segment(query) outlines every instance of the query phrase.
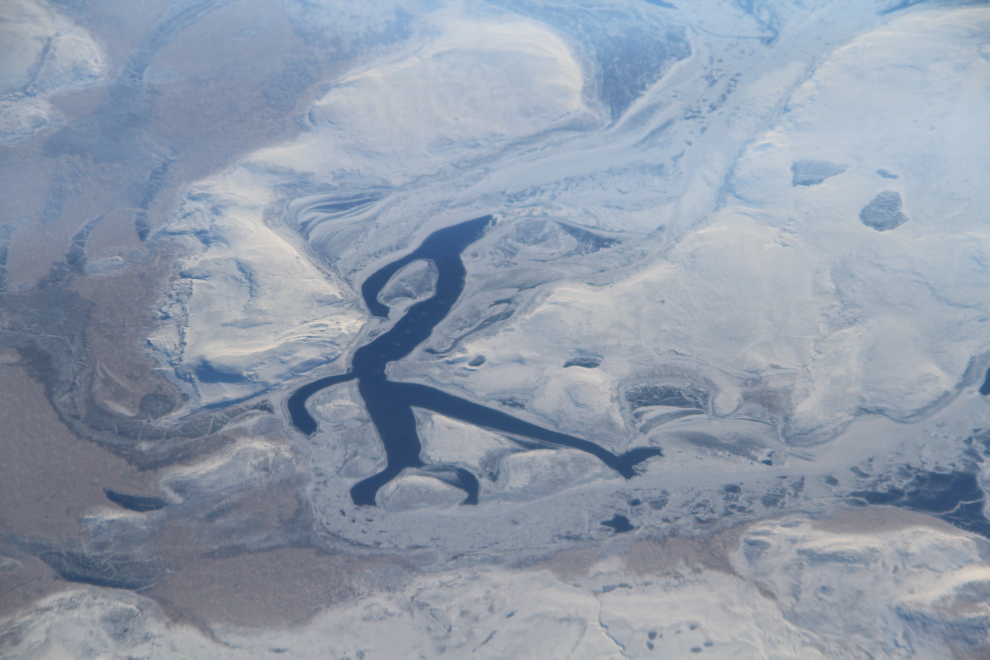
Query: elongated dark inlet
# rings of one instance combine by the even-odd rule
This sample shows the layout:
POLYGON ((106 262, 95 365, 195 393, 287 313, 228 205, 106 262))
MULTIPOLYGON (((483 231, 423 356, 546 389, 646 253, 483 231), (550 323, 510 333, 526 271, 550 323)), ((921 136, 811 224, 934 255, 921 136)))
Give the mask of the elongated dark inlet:
MULTIPOLYGON (((369 310, 374 316, 387 317, 390 308, 378 301, 378 295, 391 277, 403 267, 417 260, 428 259, 434 263, 438 272, 435 295, 412 306, 392 328, 355 352, 350 372, 317 380, 298 389, 287 401, 292 424, 308 436, 316 431, 317 423, 305 407, 307 399, 321 389, 357 378, 359 392, 382 441, 387 457, 387 466, 383 471, 356 484, 350 492, 356 505, 375 505, 378 490, 406 469, 424 466, 413 408, 425 409, 490 430, 533 439, 545 445, 578 449, 594 456, 627 479, 634 476, 636 464, 663 453, 658 447, 639 448, 618 456, 589 440, 553 431, 424 385, 388 381, 385 371, 388 363, 403 358, 428 339, 433 330, 448 314, 463 291, 466 273, 461 257, 463 250, 482 237, 492 220, 492 216, 485 216, 434 232, 413 252, 384 266, 369 277, 362 286, 362 295, 369 310)), ((460 484, 467 494, 463 504, 477 504, 479 485, 477 478, 463 467, 455 467, 460 484)))

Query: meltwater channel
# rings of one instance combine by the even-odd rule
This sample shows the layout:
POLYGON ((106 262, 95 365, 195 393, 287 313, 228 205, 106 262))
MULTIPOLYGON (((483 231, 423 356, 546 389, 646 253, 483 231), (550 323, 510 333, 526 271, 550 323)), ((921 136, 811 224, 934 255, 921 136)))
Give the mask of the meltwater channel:
MULTIPOLYGON (((408 355, 429 337, 433 330, 449 313, 463 291, 466 273, 461 254, 467 247, 481 238, 493 221, 493 216, 484 216, 431 233, 415 251, 388 264, 367 278, 362 286, 362 296, 372 315, 388 318, 389 308, 378 300, 379 293, 393 275, 406 265, 418 260, 432 260, 438 272, 435 294, 431 298, 414 304, 393 327, 356 351, 349 372, 317 380, 299 388, 288 398, 288 408, 293 425, 308 436, 316 431, 318 424, 306 408, 306 401, 318 391, 341 382, 357 380, 360 394, 383 443, 388 464, 383 471, 356 484, 350 492, 356 505, 375 505, 377 491, 407 468, 423 467, 420 442, 412 407, 425 409, 490 430, 535 440, 537 444, 574 448, 593 455, 627 479, 635 475, 634 466, 652 457, 662 455, 661 448, 637 448, 618 456, 586 439, 553 431, 424 385, 388 381, 385 365, 408 355)), ((468 494, 463 504, 477 504, 479 485, 476 476, 461 466, 431 466, 439 469, 446 468, 452 482, 468 494)))

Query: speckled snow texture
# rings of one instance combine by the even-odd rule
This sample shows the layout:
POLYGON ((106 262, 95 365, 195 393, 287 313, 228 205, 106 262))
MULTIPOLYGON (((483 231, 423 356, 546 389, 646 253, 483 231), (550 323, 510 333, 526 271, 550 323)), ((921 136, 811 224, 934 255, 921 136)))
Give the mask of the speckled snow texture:
POLYGON ((483 658, 679 658, 701 653, 704 658, 954 658, 985 646, 990 622, 986 585, 990 579, 987 541, 944 528, 908 525, 890 529, 855 529, 856 515, 845 517, 845 531, 796 517, 761 523, 745 531, 727 551, 732 572, 702 568, 689 558, 669 559, 644 572, 644 562, 665 552, 663 547, 643 541, 626 557, 593 562, 582 576, 568 579, 547 569, 468 569, 416 576, 401 589, 359 596, 290 630, 263 631, 216 625, 212 641, 192 627, 171 623, 152 600, 123 591, 81 588, 46 598, 27 611, 0 621, 0 649, 9 657, 27 658, 168 657, 246 659, 268 657, 278 649, 294 658, 478 657, 483 658))

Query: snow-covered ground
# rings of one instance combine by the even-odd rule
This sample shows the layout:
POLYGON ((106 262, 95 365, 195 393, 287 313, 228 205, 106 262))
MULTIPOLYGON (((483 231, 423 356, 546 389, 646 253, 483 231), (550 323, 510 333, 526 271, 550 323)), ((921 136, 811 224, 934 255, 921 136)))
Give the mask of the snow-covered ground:
POLYGON ((297 238, 264 222, 265 207, 274 200, 270 177, 260 177, 246 168, 240 168, 217 181, 206 182, 193 189, 178 218, 164 230, 196 256, 179 264, 172 288, 158 310, 159 325, 149 340, 150 346, 174 367, 177 377, 194 388, 197 406, 236 400, 262 393, 279 383, 338 358, 362 329, 363 321, 352 288, 311 257, 297 238))
POLYGON ((533 406, 559 423, 569 419, 574 427, 611 425, 608 397, 624 382, 676 369, 696 381, 715 380, 714 415, 752 414, 746 400, 761 402, 787 442, 806 445, 829 440, 860 412, 878 412, 902 421, 919 418, 957 393, 960 381, 974 357, 982 366, 990 343, 986 215, 990 192, 979 173, 990 171, 990 135, 981 124, 990 111, 990 63, 983 52, 990 18, 983 9, 918 13, 857 38, 831 55, 786 101, 778 124, 755 137, 731 173, 720 208, 683 233, 658 255, 613 281, 561 281, 493 333, 463 341, 465 353, 486 355, 486 365, 466 378, 453 378, 453 370, 425 357, 423 368, 436 385, 454 382, 484 400, 504 391, 508 377, 516 389, 532 392, 533 406), (909 221, 893 231, 879 232, 860 221, 860 210, 881 190, 900 191, 909 221), (559 367, 581 349, 595 351, 605 359, 594 377, 606 401, 583 400, 578 391, 589 393, 588 374, 559 367), (812 159, 840 163, 845 171, 813 186, 792 185, 791 164, 812 159), (895 181, 877 174, 878 168, 898 173, 895 181), (548 406, 548 388, 560 392, 548 406))
POLYGON ((262 658, 275 653, 292 658, 478 657, 483 658, 678 658, 699 655, 709 658, 960 658, 981 648, 990 624, 988 544, 985 539, 893 514, 878 517, 847 511, 834 520, 815 521, 798 516, 763 522, 724 539, 643 541, 584 559, 558 557, 534 569, 473 568, 429 574, 407 573, 387 590, 369 590, 290 629, 262 630, 226 625, 211 626, 212 640, 193 627, 171 623, 154 601, 129 592, 83 587, 46 598, 29 610, 0 622, 0 629, 11 642, 5 648, 20 658, 111 657, 262 658))
POLYGON ((550 419, 608 433, 618 422, 615 406, 600 405, 627 382, 670 370, 715 383, 712 412, 721 416, 745 409, 745 399, 775 399, 766 406, 786 441, 804 444, 826 441, 863 410, 911 420, 954 393, 970 359, 983 354, 983 231, 987 134, 980 126, 987 107, 984 9, 924 10, 883 20, 872 6, 827 3, 815 8, 771 12, 777 36, 769 46, 759 44, 760 25, 731 6, 693 16, 690 10, 656 10, 641 17, 663 26, 664 75, 616 119, 595 95, 595 60, 562 27, 476 5, 454 5, 425 16, 411 41, 338 82, 305 115, 309 129, 291 144, 259 151, 235 168, 196 186, 169 232, 195 236, 197 255, 184 262, 155 345, 196 389, 193 406, 252 396, 337 357, 340 371, 361 330, 361 314, 354 288, 368 268, 411 246, 430 229, 479 213, 497 211, 507 233, 557 221, 610 232, 624 241, 594 257, 556 253, 541 235, 531 242, 543 255, 509 254, 488 240, 488 252, 470 262, 469 290, 447 324, 474 310, 471 294, 491 296, 492 289, 525 302, 509 321, 463 340, 457 350, 486 355, 487 364, 468 376, 429 355, 396 367, 396 375, 464 389, 483 401, 514 389, 550 419), (880 233, 860 220, 860 213, 878 193, 898 193, 908 223, 880 233), (605 359, 595 375, 553 369, 583 350, 605 359), (795 186, 795 168, 804 162, 838 173, 795 186), (276 190, 288 184, 324 192, 282 205, 276 190), (230 328, 219 343, 214 327, 230 328))
POLYGON ((63 122, 62 115, 47 101, 52 95, 99 82, 106 75, 106 61, 102 50, 85 29, 75 24, 43 0, 7 0, 0 7, 0 146, 26 139, 42 129, 63 122))
MULTIPOLYGON (((144 596, 87 587, 53 596, 1 624, 19 657, 129 655, 159 657, 260 657, 281 648, 288 657, 606 657, 902 658, 977 657, 988 641, 988 545, 984 539, 917 515, 888 526, 873 523, 868 508, 831 517, 850 502, 897 501, 978 529, 953 507, 983 502, 990 408, 978 389, 990 362, 990 265, 986 208, 990 208, 990 9, 920 4, 891 12, 892 2, 583 2, 572 5, 503 1, 396 5, 404 36, 369 48, 297 118, 303 131, 287 144, 262 149, 189 188, 175 217, 150 238, 181 252, 149 347, 190 399, 160 423, 209 407, 265 396, 279 406, 300 384, 344 370, 353 351, 390 321, 371 319, 358 294, 364 278, 442 226, 493 213, 496 225, 463 255, 468 273, 464 294, 427 344, 388 369, 392 380, 424 383, 619 452, 658 445, 665 451, 628 482, 582 451, 536 446, 433 413, 416 411, 426 467, 407 471, 379 492, 379 508, 354 507, 348 488, 383 469, 385 455, 353 381, 326 389, 309 401, 319 432, 306 438, 268 417, 262 433, 245 422, 220 453, 172 470, 157 485, 173 508, 139 517, 95 509, 86 520, 95 533, 131 535, 183 514, 193 519, 269 480, 294 485, 319 537, 406 556, 415 565, 401 586, 367 591, 295 628, 265 632, 210 624, 213 639, 169 620, 144 596), (465 467, 480 479, 479 505, 461 506, 464 495, 436 465, 465 467), (597 554, 576 573, 543 568, 576 549, 597 554), (956 490, 932 490, 937 480, 958 479, 956 490)), ((285 1, 294 20, 356 36, 377 31, 377 18, 323 3, 285 1)), ((433 290, 435 268, 415 262, 381 292, 398 313, 433 290)), ((14 90, 32 64, 3 69, 14 90)))
MULTIPOLYGON (((801 459, 803 472, 825 475, 860 463, 902 440, 878 438, 850 456, 836 451, 891 425, 925 419, 966 391, 988 363, 984 210, 990 134, 980 127, 990 108, 986 9, 929 9, 881 16, 879 4, 828 2, 803 7, 762 5, 749 14, 728 3, 667 9, 620 3, 586 8, 610 16, 613 31, 630 30, 634 19, 653 25, 654 61, 628 64, 628 90, 652 64, 657 78, 617 111, 603 96, 603 26, 582 26, 544 6, 519 5, 515 13, 480 4, 453 3, 420 18, 408 41, 373 58, 331 87, 304 116, 308 129, 290 144, 263 150, 190 191, 182 213, 163 232, 190 244, 155 343, 195 391, 189 407, 241 399, 322 374, 321 362, 339 373, 363 335, 364 316, 355 291, 363 276, 445 224, 495 210, 499 225, 464 256, 469 270, 466 292, 429 344, 442 355, 421 351, 390 368, 392 378, 424 382, 508 410, 534 422, 594 439, 614 451, 651 443, 673 448, 640 479, 694 492, 701 486, 688 466, 672 479, 673 466, 724 451, 730 471, 774 468, 801 459), (704 404, 695 410, 629 404, 635 387, 698 391, 704 404), (864 207, 895 192, 902 201, 903 225, 881 232, 863 221, 864 207), (276 191, 289 184, 314 193, 283 200, 276 191), (596 369, 563 366, 581 355, 600 361, 596 369)), ((624 484, 571 450, 521 451, 519 445, 435 416, 423 417, 426 463, 454 462, 491 477, 481 490, 493 503, 536 499, 589 483, 574 510, 624 484)), ((349 484, 381 467, 367 418, 342 426, 324 418, 320 433, 308 442, 315 470, 335 475, 315 499, 318 510, 337 511, 349 484)), ((449 486, 427 475, 409 474, 383 495, 403 512, 457 501, 449 486)), ((389 544, 409 544, 417 526, 398 517, 386 525, 389 544)), ((352 388, 343 401, 325 392, 326 405, 361 406, 352 388)), ((955 449, 934 461, 948 466, 955 449)), ((731 479, 717 470, 715 488, 731 479)))

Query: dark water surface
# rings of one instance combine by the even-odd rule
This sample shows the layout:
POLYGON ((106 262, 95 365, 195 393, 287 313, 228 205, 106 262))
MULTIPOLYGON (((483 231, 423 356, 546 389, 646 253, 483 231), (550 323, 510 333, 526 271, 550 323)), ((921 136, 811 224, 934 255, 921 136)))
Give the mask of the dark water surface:
POLYGON ((623 533, 631 531, 635 529, 627 517, 616 513, 611 520, 600 522, 604 526, 612 528, 617 533, 623 533))
MULTIPOLYGON (((393 275, 406 265, 421 259, 432 260, 438 272, 435 294, 431 298, 412 305, 404 316, 389 330, 355 352, 350 372, 317 380, 300 388, 287 401, 292 424, 305 434, 314 433, 318 424, 305 407, 308 398, 325 387, 354 379, 384 446, 388 466, 381 472, 356 484, 350 492, 356 505, 374 505, 377 491, 407 467, 424 467, 413 407, 428 410, 481 427, 533 439, 544 445, 575 448, 593 455, 627 479, 635 475, 634 466, 650 457, 663 455, 660 448, 639 448, 618 456, 588 440, 546 429, 504 413, 420 384, 390 382, 384 372, 388 363, 405 357, 430 337, 433 330, 448 314, 463 291, 466 273, 461 257, 462 251, 481 237, 492 222, 492 216, 486 216, 433 232, 416 250, 376 271, 362 284, 362 295, 368 308, 374 316, 387 317, 390 308, 378 301, 379 293, 393 275)), ((468 494, 463 504, 477 504, 479 484, 476 476, 462 467, 450 466, 457 477, 456 484, 468 494)))
POLYGON ((988 368, 984 381, 979 391, 981 395, 986 396, 990 395, 990 368, 988 368))
POLYGON ((141 496, 129 495, 105 488, 104 492, 107 498, 111 501, 126 509, 138 512, 146 512, 158 510, 167 506, 168 502, 162 498, 150 496, 141 496))
POLYGON ((900 488, 889 487, 882 491, 855 491, 849 495, 862 500, 869 504, 898 506, 938 517, 959 528, 990 538, 990 522, 984 513, 985 495, 980 486, 976 473, 957 471, 945 473, 919 470, 912 480, 900 488))

